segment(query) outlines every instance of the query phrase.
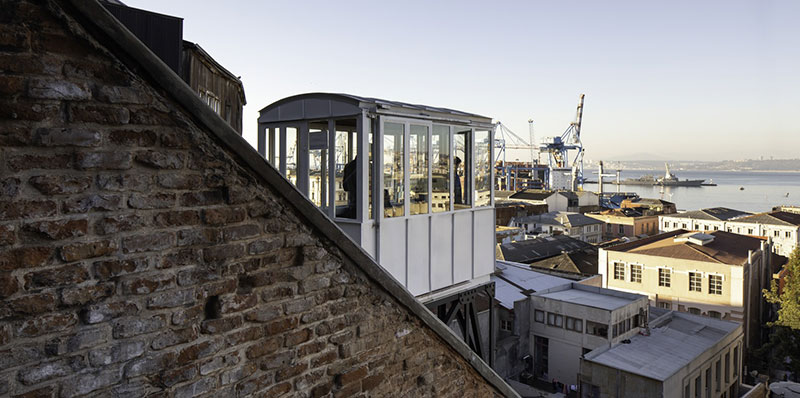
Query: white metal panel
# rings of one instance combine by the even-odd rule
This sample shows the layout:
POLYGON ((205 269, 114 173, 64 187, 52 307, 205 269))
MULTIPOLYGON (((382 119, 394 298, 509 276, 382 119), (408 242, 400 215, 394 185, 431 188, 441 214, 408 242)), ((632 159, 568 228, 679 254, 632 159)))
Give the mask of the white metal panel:
POLYGON ((462 282, 471 279, 472 275, 472 246, 473 242, 472 229, 472 211, 453 212, 453 264, 453 273, 454 283, 462 282))
POLYGON ((410 217, 408 220, 408 289, 414 296, 430 292, 430 289, 429 234, 429 217, 423 216, 419 217, 410 217))
POLYGON ((435 214, 431 216, 431 290, 437 290, 449 286, 453 284, 453 251, 452 214, 435 214))
POLYGON ((375 222, 371 220, 365 221, 361 224, 361 236, 360 244, 363 249, 374 258, 377 258, 377 254, 375 227, 375 222))
POLYGON ((474 260, 473 278, 475 278, 491 274, 494 270, 495 252, 495 222, 494 209, 492 207, 474 211, 474 237, 473 248, 474 252, 473 256, 474 260))
POLYGON ((380 222, 380 242, 379 264, 385 268, 388 272, 402 284, 407 287, 406 270, 406 218, 399 218, 397 219, 385 219, 380 222))

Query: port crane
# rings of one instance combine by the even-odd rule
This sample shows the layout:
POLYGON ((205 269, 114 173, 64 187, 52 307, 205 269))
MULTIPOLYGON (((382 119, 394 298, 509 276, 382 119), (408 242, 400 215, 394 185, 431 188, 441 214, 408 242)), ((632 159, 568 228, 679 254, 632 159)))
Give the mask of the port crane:
POLYGON ((583 108, 585 94, 581 94, 576 112, 575 121, 571 122, 569 126, 561 136, 551 137, 544 138, 539 148, 540 152, 546 152, 548 155, 548 165, 551 169, 550 176, 550 186, 553 187, 553 176, 555 173, 555 169, 562 169, 571 168, 571 190, 577 190, 579 186, 582 187, 584 182, 583 171, 583 162, 584 150, 581 139, 581 128, 583 108), (570 164, 569 151, 578 151, 570 164))
POLYGON ((495 125, 495 135, 494 148, 499 150, 494 158, 503 160, 501 164, 496 164, 496 189, 502 189, 515 191, 519 189, 542 187, 542 182, 546 180, 547 168, 538 162, 539 156, 538 149, 534 143, 533 128, 533 121, 529 119, 529 142, 522 138, 500 122, 495 125), (507 162, 506 156, 509 149, 530 151, 530 162, 507 162))

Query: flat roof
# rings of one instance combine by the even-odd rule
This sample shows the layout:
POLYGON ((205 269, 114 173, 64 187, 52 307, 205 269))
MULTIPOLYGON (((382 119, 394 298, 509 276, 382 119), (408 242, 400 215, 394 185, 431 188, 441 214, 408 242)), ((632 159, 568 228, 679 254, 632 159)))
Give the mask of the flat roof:
POLYGON ((605 289, 598 291, 594 291, 577 288, 573 286, 567 289, 537 294, 536 296, 575 304, 608 310, 613 310, 624 307, 638 300, 645 296, 633 295, 634 297, 623 297, 603 291, 609 289, 605 289))
POLYGON ((650 336, 638 335, 631 337, 629 344, 619 344, 607 349, 602 348, 586 354, 584 360, 661 381, 666 380, 699 356, 732 333, 743 333, 739 323, 672 311, 651 323, 650 336))
POLYGON ((504 308, 513 309, 514 302, 528 297, 524 292, 535 292, 550 289, 554 287, 571 284, 573 280, 558 277, 535 271, 526 265, 512 262, 497 260, 496 265, 497 272, 491 276, 491 280, 495 282, 495 297, 504 308))

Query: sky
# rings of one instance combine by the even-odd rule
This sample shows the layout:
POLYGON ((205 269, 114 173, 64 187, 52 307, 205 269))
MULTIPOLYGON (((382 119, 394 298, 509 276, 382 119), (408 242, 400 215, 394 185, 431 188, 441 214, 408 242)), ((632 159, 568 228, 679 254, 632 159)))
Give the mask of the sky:
MULTIPOLYGON (((286 1, 124 0, 126 5, 184 18, 184 39, 198 43, 220 63, 243 80, 247 102, 244 111, 244 137, 255 147, 258 110, 280 99, 307 92, 335 92, 450 108, 491 117, 529 141, 529 119, 533 119, 534 140, 562 134, 573 120, 579 96, 586 95, 581 133, 587 160, 710 160, 800 157, 800 2, 795 0, 642 2, 638 1, 393 1, 286 1)), ((527 152, 509 152, 509 158, 527 159, 527 152)))

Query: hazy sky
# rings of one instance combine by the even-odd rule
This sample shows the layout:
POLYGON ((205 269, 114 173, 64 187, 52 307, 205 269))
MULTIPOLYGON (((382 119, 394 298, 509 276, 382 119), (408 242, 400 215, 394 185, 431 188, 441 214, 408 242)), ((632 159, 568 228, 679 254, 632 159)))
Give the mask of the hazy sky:
POLYGON ((254 1, 124 0, 127 5, 184 18, 184 38, 199 44, 231 72, 242 77, 248 102, 245 108, 244 137, 255 146, 257 113, 262 107, 287 96, 308 92, 340 92, 457 109, 493 117, 521 136, 528 137, 528 119, 534 119, 536 138, 561 134, 572 120, 580 93, 586 94, 582 135, 588 159, 650 158, 712 160, 766 157, 800 157, 800 1, 572 1, 568 2, 538 1, 393 1, 254 1))

